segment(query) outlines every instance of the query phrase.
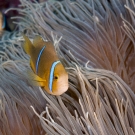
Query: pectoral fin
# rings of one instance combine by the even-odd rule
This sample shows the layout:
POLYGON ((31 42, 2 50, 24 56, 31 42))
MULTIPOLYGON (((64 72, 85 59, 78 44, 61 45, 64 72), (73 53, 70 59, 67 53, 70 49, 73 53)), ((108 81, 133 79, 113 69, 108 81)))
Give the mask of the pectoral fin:
POLYGON ((35 74, 31 71, 27 71, 27 73, 29 77, 32 84, 33 85, 37 86, 44 87, 45 85, 46 80, 43 79, 39 77, 39 76, 35 74))

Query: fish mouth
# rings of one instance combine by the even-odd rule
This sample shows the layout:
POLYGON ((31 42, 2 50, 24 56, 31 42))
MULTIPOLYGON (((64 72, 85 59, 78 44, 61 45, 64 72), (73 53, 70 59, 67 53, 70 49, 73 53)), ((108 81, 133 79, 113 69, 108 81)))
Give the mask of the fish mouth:
POLYGON ((60 89, 67 87, 68 89, 69 85, 64 85, 60 86, 62 88, 60 89))
POLYGON ((67 91, 69 86, 70 85, 64 85, 60 86, 57 90, 54 90, 53 94, 57 95, 61 95, 67 91))

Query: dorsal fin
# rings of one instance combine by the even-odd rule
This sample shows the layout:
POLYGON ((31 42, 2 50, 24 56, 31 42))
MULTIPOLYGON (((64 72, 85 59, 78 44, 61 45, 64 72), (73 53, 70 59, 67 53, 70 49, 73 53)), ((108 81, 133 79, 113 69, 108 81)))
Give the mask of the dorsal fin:
POLYGON ((33 41, 34 48, 35 47, 39 46, 37 47, 42 46, 45 44, 41 36, 36 36, 33 41))
POLYGON ((31 42, 28 37, 23 34, 23 37, 25 40, 23 47, 24 51, 28 54, 30 55, 31 50, 33 46, 31 42))

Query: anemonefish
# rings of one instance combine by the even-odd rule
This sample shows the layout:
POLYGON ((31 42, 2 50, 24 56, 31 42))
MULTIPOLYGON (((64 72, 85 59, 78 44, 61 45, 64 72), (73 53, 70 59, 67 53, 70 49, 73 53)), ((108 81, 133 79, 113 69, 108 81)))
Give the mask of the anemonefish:
POLYGON ((40 86, 50 94, 55 95, 60 95, 67 91, 68 87, 68 75, 64 67, 60 61, 56 53, 56 51, 54 45, 49 41, 45 41, 39 36, 36 37, 33 41, 33 43, 31 42, 27 36, 23 35, 23 36, 25 40, 23 47, 24 51, 30 56, 30 65, 33 71, 34 72, 29 74, 29 75, 32 80, 34 80, 35 84, 40 86))

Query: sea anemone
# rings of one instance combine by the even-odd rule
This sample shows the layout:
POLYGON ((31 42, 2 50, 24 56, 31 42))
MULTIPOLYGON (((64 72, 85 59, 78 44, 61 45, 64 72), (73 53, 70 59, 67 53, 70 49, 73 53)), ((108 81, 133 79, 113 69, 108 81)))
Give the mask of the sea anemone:
POLYGON ((13 34, 4 33, 1 40, 0 45, 1 50, 0 54, 1 58, 0 73, 1 74, 0 79, 1 83, 0 90, 0 115, 0 133, 3 135, 10 135, 44 134, 46 133, 50 135, 80 135, 84 134, 89 135, 115 135, 119 134, 123 135, 131 135, 135 134, 135 90, 134 86, 135 76, 135 62, 134 36, 135 32, 134 25, 135 20, 134 15, 135 4, 133 0, 97 1, 99 0, 78 0, 74 1, 66 0, 60 2, 56 1, 51 1, 40 3, 31 3, 30 1, 20 0, 21 4, 19 11, 20 15, 12 18, 20 20, 17 22, 18 31, 13 32, 13 34), (29 63, 29 58, 23 51, 21 46, 23 41, 21 31, 27 35, 32 39, 38 34, 42 36, 44 39, 51 40, 54 44, 59 57, 61 61, 64 65, 69 75, 69 90, 61 96, 53 96, 48 94, 40 88, 36 86, 32 86, 25 71, 30 68, 29 63))

